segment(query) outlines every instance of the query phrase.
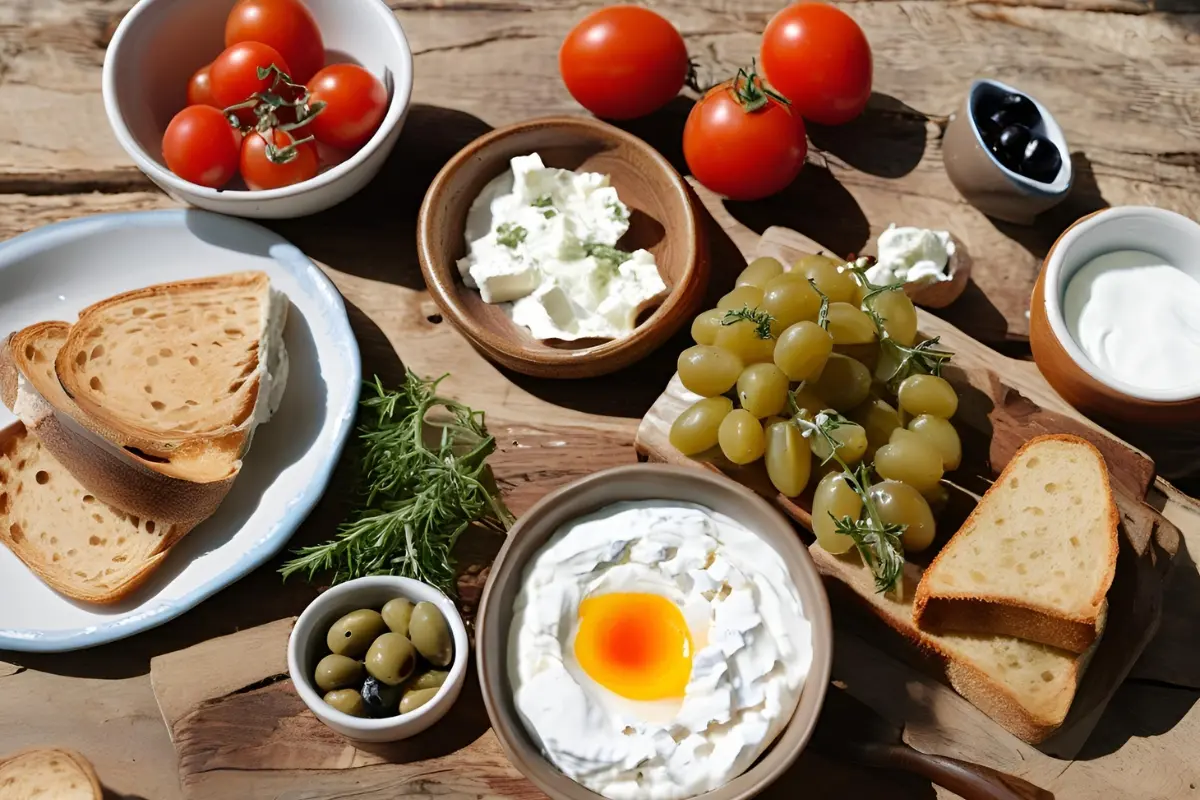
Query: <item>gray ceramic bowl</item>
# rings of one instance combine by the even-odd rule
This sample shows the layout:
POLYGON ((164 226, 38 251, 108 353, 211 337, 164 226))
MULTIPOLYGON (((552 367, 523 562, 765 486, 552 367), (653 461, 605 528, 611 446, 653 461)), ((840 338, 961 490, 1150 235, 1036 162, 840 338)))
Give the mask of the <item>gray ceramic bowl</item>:
POLYGON ((951 116, 942 145, 944 166, 952 182, 965 199, 988 216, 1019 224, 1031 224, 1035 216, 1063 201, 1070 190, 1074 176, 1067 143, 1060 127, 1048 110, 1035 98, 1015 88, 994 80, 982 79, 973 82, 962 107, 951 116), (1057 147, 1062 157, 1062 165, 1054 181, 1047 183, 1035 181, 1013 171, 1001 164, 985 145, 973 111, 990 98, 1003 93, 1018 93, 1030 98, 1041 114, 1041 121, 1032 131, 1047 137, 1057 147))
POLYGON ((493 564, 477 618, 477 662, 484 699, 493 728, 510 761, 541 790, 555 800, 599 800, 603 798, 559 772, 532 743, 514 707, 508 671, 508 644, 511 613, 528 561, 562 524, 617 501, 659 499, 692 502, 735 518, 768 542, 785 561, 812 627, 813 661, 796 710, 779 737, 751 768, 718 789, 698 796, 704 800, 745 800, 756 795, 784 773, 802 751, 814 730, 829 680, 832 657, 832 628, 827 595, 810 556, 790 522, 758 495, 738 483, 706 471, 663 465, 644 464, 613 468, 585 477, 546 496, 518 520, 493 564))

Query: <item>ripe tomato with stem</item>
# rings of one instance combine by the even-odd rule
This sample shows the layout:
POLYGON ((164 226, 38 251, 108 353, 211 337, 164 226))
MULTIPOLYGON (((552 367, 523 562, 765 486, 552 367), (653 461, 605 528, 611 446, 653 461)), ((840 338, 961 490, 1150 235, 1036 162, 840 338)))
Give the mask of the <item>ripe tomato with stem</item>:
POLYGON ((297 140, 289 133, 277 127, 264 131, 254 130, 246 135, 242 143, 240 157, 240 170, 247 187, 252 190, 274 189, 295 184, 314 177, 318 170, 318 156, 312 139, 297 140))
POLYGON ((336 64, 324 68, 307 83, 310 106, 323 105, 304 130, 311 133, 318 141, 333 147, 350 150, 357 149, 367 142, 379 127, 386 113, 388 98, 386 89, 381 81, 365 69, 354 64, 336 64))
POLYGON ((211 106, 195 105, 181 110, 169 123, 163 138, 163 156, 168 168, 183 180, 210 188, 221 188, 237 173, 242 140, 241 132, 234 128, 221 110, 211 106))

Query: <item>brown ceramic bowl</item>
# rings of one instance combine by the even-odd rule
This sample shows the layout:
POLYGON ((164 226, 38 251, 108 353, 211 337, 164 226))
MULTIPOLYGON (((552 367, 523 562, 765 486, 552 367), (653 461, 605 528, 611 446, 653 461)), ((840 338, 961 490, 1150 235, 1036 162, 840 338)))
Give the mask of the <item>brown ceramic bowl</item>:
POLYGON ((482 352, 504 366, 528 375, 555 378, 576 378, 607 374, 637 361, 661 345, 697 313, 705 292, 708 272, 707 243, 688 185, 661 154, 637 137, 597 120, 580 117, 554 117, 528 121, 493 131, 472 142, 449 161, 430 185, 419 214, 417 244, 423 274, 431 295, 446 316, 482 352), (487 183, 508 169, 510 158, 539 152, 547 166, 608 174, 622 201, 631 209, 631 228, 618 245, 625 250, 645 248, 654 254, 668 292, 656 308, 645 310, 633 333, 616 340, 539 341, 508 318, 501 307, 483 302, 478 292, 463 285, 456 263, 467 252, 464 231, 468 208, 487 183))
POLYGON ((554 800, 604 800, 600 796, 560 773, 532 742, 514 707, 508 671, 508 643, 512 609, 529 561, 561 525, 606 505, 623 500, 664 499, 696 503, 736 519, 770 543, 786 563, 812 627, 813 662, 794 715, 772 746, 745 772, 718 789, 698 796, 704 800, 745 800, 759 793, 786 771, 806 745, 816 724, 830 676, 833 638, 827 595, 813 562, 794 528, 781 513, 752 491, 731 480, 705 471, 665 465, 638 464, 601 471, 550 493, 527 512, 513 528, 492 567, 477 616, 477 665, 489 719, 505 752, 517 769, 554 800))
POLYGON ((966 200, 988 216, 1019 224, 1031 224, 1036 216, 1063 201, 1070 190, 1073 179, 1073 170, 1068 147, 1060 127, 1046 108, 1027 94, 997 81, 984 79, 973 82, 963 105, 950 119, 942 144, 944 166, 951 181, 966 200), (984 143, 973 112, 990 99, 1004 93, 1025 94, 1039 110, 1042 120, 1034 129, 1056 145, 1062 158, 1062 166, 1053 183, 1044 183, 1032 180, 1003 166, 984 143))
MULTIPOLYGON (((1193 376, 1191 385, 1172 391, 1152 390, 1124 383, 1106 374, 1093 363, 1072 337, 1064 315, 1063 300, 1068 283, 1077 270, 1098 255, 1118 250, 1138 250, 1149 252, 1182 269, 1191 269, 1194 276, 1200 277, 1200 224, 1176 213, 1152 207, 1125 206, 1106 209, 1080 219, 1062 234, 1047 255, 1033 291, 1030 313, 1030 340, 1036 363, 1054 389, 1080 411, 1101 421, 1108 420, 1152 426, 1190 424, 1200 421, 1200 376, 1193 376)), ((1163 342, 1162 347, 1170 348, 1171 342, 1163 342)))

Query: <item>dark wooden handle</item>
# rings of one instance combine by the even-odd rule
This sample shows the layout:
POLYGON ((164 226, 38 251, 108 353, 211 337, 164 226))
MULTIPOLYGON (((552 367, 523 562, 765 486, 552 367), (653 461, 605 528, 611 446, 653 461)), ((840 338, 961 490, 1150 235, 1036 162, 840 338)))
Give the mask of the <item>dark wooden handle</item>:
POLYGON ((968 800, 1053 800, 1053 794, 1025 780, 979 765, 943 756, 925 754, 905 745, 863 744, 859 753, 863 760, 874 766, 894 768, 920 775, 968 800))

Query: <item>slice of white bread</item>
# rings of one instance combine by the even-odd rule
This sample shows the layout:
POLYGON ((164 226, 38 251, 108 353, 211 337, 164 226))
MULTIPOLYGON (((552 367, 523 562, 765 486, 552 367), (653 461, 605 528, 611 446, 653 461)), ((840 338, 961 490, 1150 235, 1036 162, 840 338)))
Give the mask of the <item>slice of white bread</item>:
MULTIPOLYGON (((919 566, 906 562, 903 600, 875 592, 873 576, 854 551, 842 556, 833 556, 814 543, 809 550, 824 578, 845 584, 858 600, 868 604, 884 622, 938 661, 951 688, 1015 736, 1030 744, 1040 744, 1061 727, 1100 639, 1081 655, 1010 636, 949 633, 937 635, 921 630, 913 623, 912 598, 922 573, 919 566)), ((1098 627, 1102 633, 1105 619, 1102 614, 1098 627)))
POLYGON ((103 503, 81 485, 20 421, 0 431, 0 541, 52 588, 69 597, 86 602, 103 604, 118 601, 138 587, 166 557, 168 551, 189 529, 135 516, 103 503))
POLYGON ((1118 512, 1110 489, 1108 472, 1101 454, 1087 441, 1070 435, 1053 435, 1031 439, 1015 455, 956 534, 945 545, 925 571, 915 596, 914 620, 921 629, 936 632, 953 631, 1014 636, 1079 653, 1089 648, 1098 636, 1106 596, 1114 576, 1118 550, 1117 528, 1118 512))
POLYGON ((63 389, 85 415, 103 427, 106 437, 148 456, 173 460, 180 453, 209 452, 233 465, 248 448, 255 425, 266 420, 278 405, 286 380, 287 360, 282 338, 288 302, 280 293, 272 291, 266 273, 247 272, 163 284, 121 294, 84 308, 55 359, 55 371, 63 389))
POLYGON ((114 443, 116 435, 85 415, 63 391, 54 369, 55 357, 66 340, 71 326, 64 322, 42 322, 12 334, 0 345, 0 399, 89 492, 102 501, 139 516, 191 527, 212 514, 226 496, 239 472, 240 462, 230 461, 218 451, 201 448, 177 454, 170 460, 146 458, 114 443))
POLYGON ((0 759, 0 800, 101 800, 104 791, 90 762, 77 752, 56 748, 40 748, 22 751, 0 759))

